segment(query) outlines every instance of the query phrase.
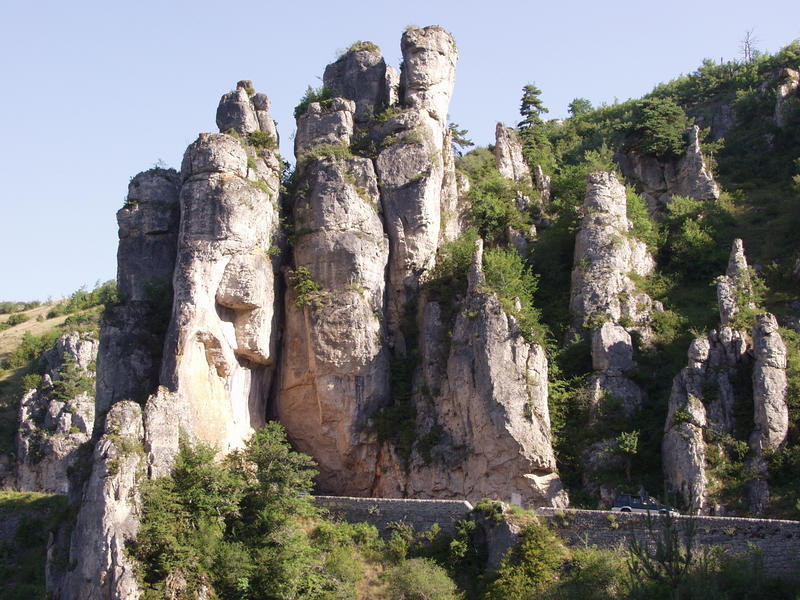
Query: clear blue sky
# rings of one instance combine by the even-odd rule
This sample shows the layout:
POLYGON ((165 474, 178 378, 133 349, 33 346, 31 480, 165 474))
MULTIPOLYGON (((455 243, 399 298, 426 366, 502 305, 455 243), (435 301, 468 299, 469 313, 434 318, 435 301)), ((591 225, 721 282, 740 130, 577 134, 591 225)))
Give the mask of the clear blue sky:
POLYGON ((269 95, 282 139, 282 153, 291 159, 292 110, 308 85, 320 86, 323 68, 356 39, 377 42, 390 64, 400 64, 399 38, 407 25, 441 24, 453 34, 461 51, 450 114, 480 145, 492 142, 496 121, 517 122, 521 86, 535 81, 552 118, 566 116, 569 101, 582 96, 597 104, 641 96, 658 83, 695 70, 704 58, 737 58, 744 33, 753 28, 759 50, 773 52, 800 36, 800 4, 795 0, 761 1, 586 2, 432 1, 248 1, 217 3, 203 1, 70 2, 5 0, 0 6, 0 224, 0 301, 57 298, 115 276, 117 237, 115 212, 122 204, 130 177, 160 160, 178 169, 184 149, 201 131, 214 131, 217 100, 240 79, 253 79, 256 89, 269 95))

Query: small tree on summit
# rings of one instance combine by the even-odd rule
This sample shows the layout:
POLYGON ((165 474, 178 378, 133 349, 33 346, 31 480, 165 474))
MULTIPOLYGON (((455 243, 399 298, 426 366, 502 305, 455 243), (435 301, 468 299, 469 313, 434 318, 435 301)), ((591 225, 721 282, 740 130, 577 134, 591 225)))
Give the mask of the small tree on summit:
POLYGON ((523 87, 523 93, 521 103, 520 113, 523 118, 518 124, 519 128, 524 130, 542 122, 541 114, 550 112, 544 106, 540 97, 542 91, 534 84, 528 84, 523 87))

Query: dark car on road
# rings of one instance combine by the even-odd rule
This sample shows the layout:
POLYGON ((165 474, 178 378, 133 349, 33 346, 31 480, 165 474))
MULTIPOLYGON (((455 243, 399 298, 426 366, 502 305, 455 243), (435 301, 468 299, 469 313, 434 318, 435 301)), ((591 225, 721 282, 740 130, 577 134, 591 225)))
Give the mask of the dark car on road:
POLYGON ((669 514, 675 516, 680 513, 661 504, 653 497, 625 494, 620 494, 617 498, 611 511, 615 511, 633 513, 653 513, 664 514, 669 511, 669 514))

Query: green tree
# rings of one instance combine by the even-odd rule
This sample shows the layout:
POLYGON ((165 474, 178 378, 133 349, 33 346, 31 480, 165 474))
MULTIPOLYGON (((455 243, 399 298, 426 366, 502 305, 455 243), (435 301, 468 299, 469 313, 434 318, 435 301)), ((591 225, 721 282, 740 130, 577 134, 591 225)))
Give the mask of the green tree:
POLYGON ((466 137, 468 133, 467 129, 460 129, 460 127, 457 123, 451 122, 448 125, 451 135, 453 151, 456 156, 461 157, 463 149, 474 146, 474 143, 466 137))
POLYGON ((593 106, 589 100, 585 98, 575 98, 569 103, 568 108, 569 112, 573 117, 589 113, 593 110, 593 106))
POLYGON ((544 106, 540 96, 542 92, 535 84, 528 84, 523 87, 522 94, 520 113, 523 118, 517 126, 521 129, 527 129, 542 122, 541 115, 550 111, 544 106))

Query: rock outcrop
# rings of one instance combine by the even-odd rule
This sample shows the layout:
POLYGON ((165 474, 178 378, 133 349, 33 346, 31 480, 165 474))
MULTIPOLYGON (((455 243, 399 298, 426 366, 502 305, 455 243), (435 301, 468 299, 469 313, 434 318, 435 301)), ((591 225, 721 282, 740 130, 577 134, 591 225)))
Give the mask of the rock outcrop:
POLYGON ((645 199, 651 212, 656 214, 664 209, 675 195, 686 196, 699 200, 719 199, 720 191, 709 168, 701 152, 699 142, 699 127, 695 124, 687 130, 688 142, 686 152, 676 161, 665 162, 654 157, 640 154, 634 151, 616 153, 614 158, 625 178, 636 183, 637 188, 645 199))
POLYGON ((134 567, 125 550, 126 543, 134 539, 138 530, 139 502, 139 485, 145 474, 144 457, 141 448, 143 429, 141 409, 137 403, 122 400, 111 408, 105 420, 104 433, 95 446, 92 458, 92 467, 71 537, 68 568, 56 588, 50 590, 52 597, 58 600, 105 600, 109 599, 132 600, 139 597, 138 582, 134 567))
POLYGON ((640 277, 647 277, 654 267, 654 262, 644 243, 631 235, 632 226, 627 217, 627 205, 625 189, 613 173, 600 172, 589 174, 586 196, 583 207, 583 217, 575 246, 570 299, 570 311, 574 318, 573 327, 575 331, 595 330, 605 321, 628 323, 627 329, 641 329, 647 326, 652 303, 649 297, 638 290, 628 274, 633 272, 640 277))
POLYGON ((174 417, 187 434, 216 446, 223 451, 240 447, 253 430, 265 422, 265 406, 274 368, 278 336, 275 306, 275 285, 270 253, 277 232, 280 165, 276 150, 269 145, 251 146, 242 135, 253 135, 256 122, 261 132, 272 133, 275 125, 263 108, 269 104, 258 96, 245 100, 249 93, 241 83, 234 93, 224 96, 217 116, 221 127, 237 121, 231 115, 244 114, 236 135, 204 133, 185 152, 181 170, 180 208, 181 218, 174 277, 174 297, 171 321, 167 335, 160 380, 175 396, 174 417))
POLYGON ((278 401, 278 416, 296 447, 316 457, 320 472, 318 481, 321 490, 348 495, 370 495, 377 456, 377 442, 367 431, 370 416, 388 401, 389 376, 385 326, 382 321, 384 307, 385 273, 389 252, 379 213, 380 199, 372 162, 364 158, 338 159, 326 156, 304 166, 304 178, 308 191, 296 199, 294 213, 297 239, 294 250, 295 271, 290 272, 290 285, 286 293, 286 332, 283 356, 281 391, 278 401))
POLYGON ((787 350, 779 332, 776 318, 771 313, 757 314, 753 331, 753 352, 755 360, 753 370, 753 390, 755 430, 754 434, 759 440, 761 447, 776 450, 785 442, 788 433, 789 417, 786 396, 788 385, 786 373, 787 359, 787 350))
MULTIPOLYGON (((602 413, 622 411, 627 418, 632 420, 644 401, 644 393, 625 373, 634 367, 632 332, 636 332, 645 343, 652 337, 650 326, 653 303, 648 295, 638 290, 629 274, 645 277, 653 270, 655 264, 644 243, 632 235, 633 227, 627 217, 627 203, 625 189, 613 173, 600 172, 589 175, 581 225, 576 240, 570 302, 570 309, 574 319, 571 335, 585 335, 590 343, 594 372, 588 385, 595 417, 602 413)), ((588 447, 583 460, 586 472, 585 482, 589 489, 596 490, 594 473, 608 468, 616 458, 617 441, 605 438, 588 447)))
POLYGON ((682 494, 685 503, 698 512, 721 512, 726 508, 709 502, 720 482, 707 471, 706 455, 710 444, 716 445, 715 453, 725 453, 725 440, 736 433, 735 407, 748 393, 740 387, 752 370, 753 410, 755 427, 749 438, 750 453, 744 463, 753 478, 748 487, 752 511, 759 512, 765 505, 769 493, 766 483, 766 465, 762 457, 762 448, 776 449, 784 442, 788 431, 788 410, 785 400, 787 385, 786 373, 786 349, 780 335, 775 317, 767 312, 756 316, 751 341, 746 330, 737 330, 732 327, 741 310, 756 308, 752 301, 752 284, 742 242, 739 238, 733 242, 726 275, 716 279, 721 328, 694 340, 689 350, 689 363, 674 380, 670 398, 661 458, 669 485, 682 494))
POLYGON ((16 438, 17 472, 16 487, 21 490, 66 494, 70 492, 69 473, 79 460, 86 460, 80 449, 92 437, 95 415, 95 364, 99 341, 85 334, 72 333, 62 336, 44 356, 46 374, 40 388, 28 390, 20 401, 19 426, 16 438))
POLYGON ((429 446, 425 451, 419 443, 412 457, 407 479, 398 474, 382 475, 378 487, 381 495, 407 494, 412 496, 465 498, 474 502, 484 497, 503 497, 523 505, 568 506, 568 498, 557 475, 552 445, 547 397, 547 361, 543 347, 526 341, 515 318, 503 311, 495 294, 483 289, 482 242, 478 239, 471 269, 469 290, 456 319, 448 352, 441 342, 442 331, 437 303, 427 303, 424 308, 423 372, 428 375, 421 384, 434 397, 426 401, 424 392, 417 395, 418 430, 429 446))
POLYGON ((497 123, 495 134, 495 147, 494 151, 496 166, 501 175, 509 179, 523 183, 531 184, 532 182, 530 170, 524 160, 523 156, 522 147, 514 130, 506 127, 501 123, 497 123))
POLYGON ((384 107, 396 104, 398 100, 399 74, 394 68, 386 64, 379 47, 367 42, 360 42, 334 62, 326 67, 323 77, 323 83, 336 97, 349 99, 355 102, 354 119, 359 124, 367 123, 384 107))
POLYGON ((180 187, 180 176, 175 170, 155 168, 138 174, 131 180, 125 206, 117 212, 120 242, 117 256, 118 266, 117 272, 119 304, 106 308, 102 319, 97 364, 96 404, 99 419, 116 402, 127 399, 143 402, 158 384, 161 353, 172 303, 172 279, 175 263, 179 222, 178 196, 180 187))

